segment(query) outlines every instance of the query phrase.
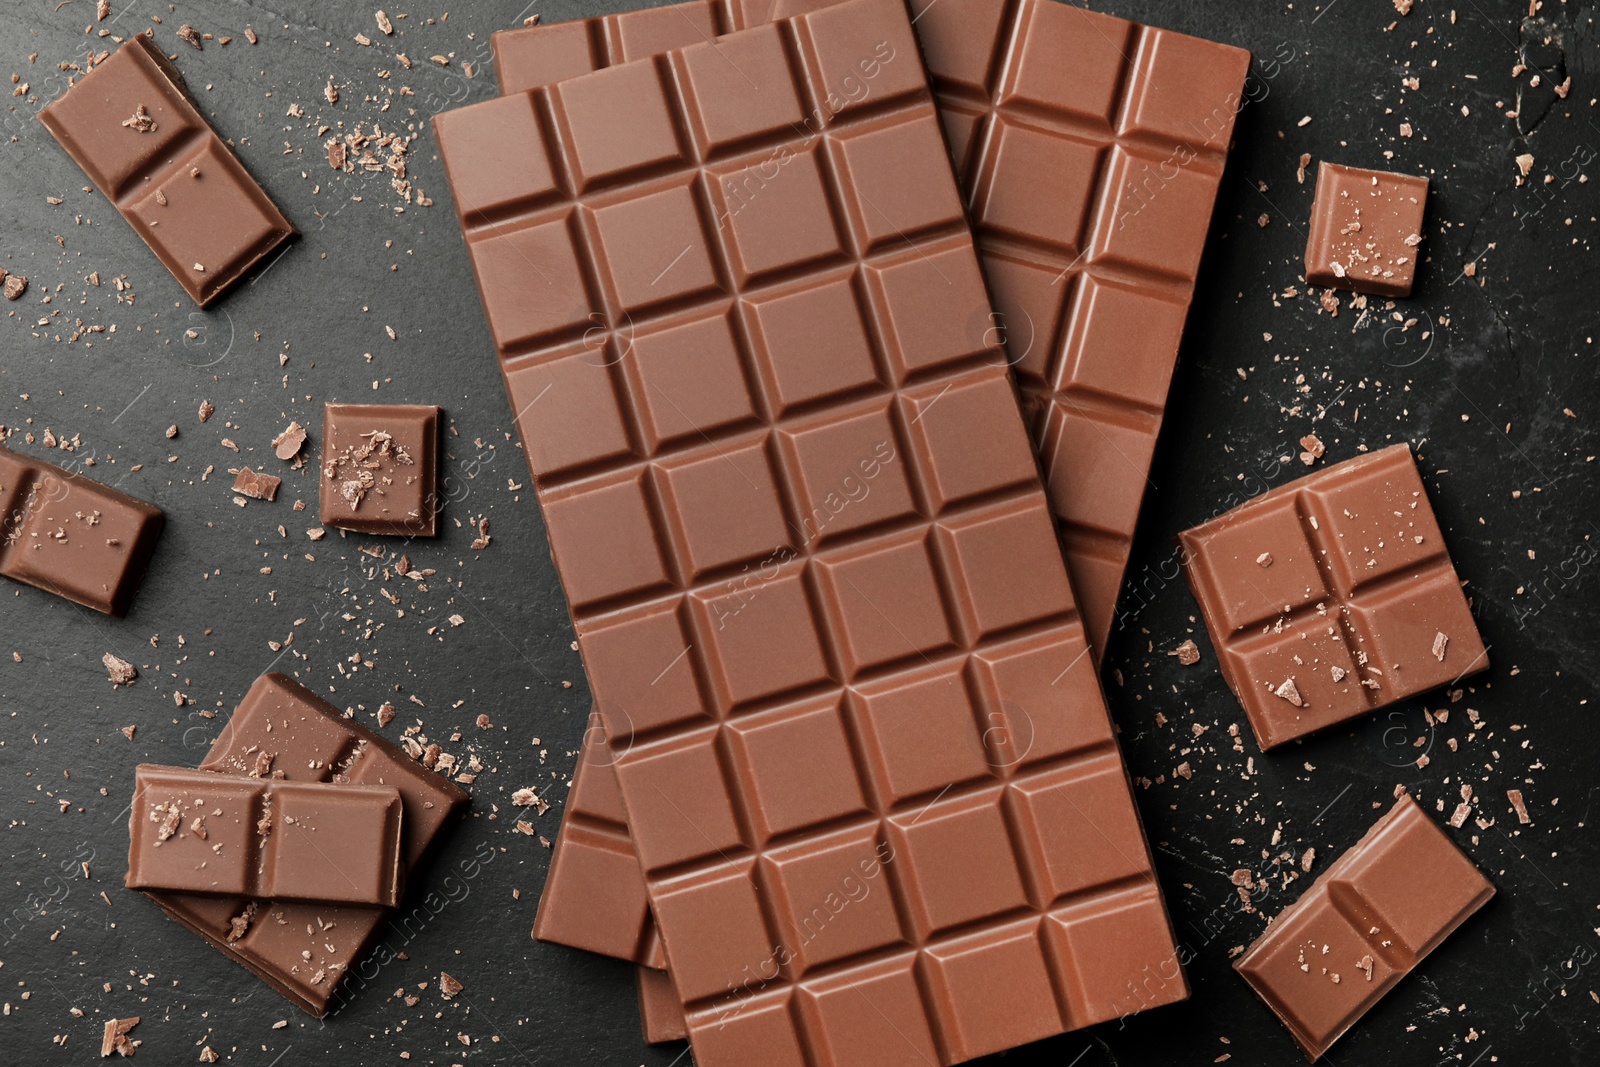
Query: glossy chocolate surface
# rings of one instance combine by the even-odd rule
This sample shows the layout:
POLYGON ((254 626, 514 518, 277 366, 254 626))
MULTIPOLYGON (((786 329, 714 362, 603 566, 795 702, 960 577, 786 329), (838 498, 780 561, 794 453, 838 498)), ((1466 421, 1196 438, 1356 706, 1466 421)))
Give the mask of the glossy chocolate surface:
POLYGON ((193 105, 179 73, 146 33, 131 37, 40 113, 40 120, 147 243, 198 305, 206 306, 297 232, 193 105))
POLYGON ((162 510, 81 475, 0 447, 0 513, 3 517, 3 539, 0 543, 0 574, 109 615, 123 616, 131 605, 164 524, 162 510))
POLYGON ((860 0, 439 116, 435 126, 581 645, 697 1062, 911 1060, 957 1062, 1186 995, 1175 949, 1013 392, 905 8, 896 0, 860 0), (1141 1001, 1125 985, 1166 965, 1160 991, 1141 1001), (866 85, 853 99, 829 92, 850 78, 866 85), (828 901, 859 896, 830 920, 828 901))
POLYGON ((1278 1016, 1312 1062, 1321 1057, 1336 1040, 1450 934, 1494 895, 1494 887, 1415 801, 1407 794, 1279 916, 1234 965, 1278 1016))
MULTIPOLYGON (((392 787, 401 792, 403 854, 410 883, 452 825, 464 815, 469 797, 458 785, 417 763, 395 745, 348 717, 284 674, 272 673, 260 677, 240 704, 201 765, 201 770, 264 779, 312 782, 339 782, 392 787)), ((392 913, 386 909, 354 905, 208 896, 152 891, 148 895, 172 917, 253 971, 303 1010, 321 1017, 338 1003, 341 979, 359 964, 392 913)))
POLYGON ((1328 467, 1268 493, 1180 535, 1186 573, 1216 649, 1222 671, 1247 712, 1259 744, 1265 749, 1457 680, 1488 666, 1487 655, 1408 445, 1400 444, 1328 467))

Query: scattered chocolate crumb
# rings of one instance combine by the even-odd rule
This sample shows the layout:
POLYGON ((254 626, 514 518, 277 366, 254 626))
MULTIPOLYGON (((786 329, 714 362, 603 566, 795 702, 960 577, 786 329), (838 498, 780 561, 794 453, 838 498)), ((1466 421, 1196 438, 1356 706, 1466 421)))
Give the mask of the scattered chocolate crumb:
POLYGON ((1270 567, 1273 563, 1273 558, 1270 552, 1262 552, 1256 559, 1255 563, 1264 568, 1270 567))
POLYGON ((1304 707, 1305 703, 1298 690, 1292 677, 1287 679, 1278 687, 1274 691, 1275 695, 1297 707, 1304 707))
POLYGON ((1298 458, 1307 466, 1313 465, 1316 461, 1324 455, 1326 450, 1324 445, 1316 435, 1310 434, 1301 438, 1299 442, 1303 450, 1298 458))
POLYGON ((307 435, 303 427, 297 421, 293 421, 271 442, 278 459, 286 461, 293 460, 305 443, 307 435))
POLYGON ((107 651, 102 658, 102 662, 108 671, 109 679, 115 687, 133 684, 138 675, 137 669, 130 663, 107 651))
POLYGON ((328 104, 332 105, 337 103, 339 99, 339 93, 337 89, 330 78, 327 82, 324 89, 323 94, 328 104))
POLYGON ((1197 644, 1190 638, 1181 644, 1169 654, 1177 657, 1180 665, 1189 666, 1199 662, 1201 657, 1197 644))
POLYGON ((478 536, 471 544, 471 549, 475 551, 482 550, 489 546, 491 538, 488 532, 489 526, 489 521, 487 517, 479 517, 477 524, 478 536))
POLYGON ((154 119, 150 116, 144 104, 139 104, 130 118, 122 120, 122 126, 138 133, 147 133, 157 131, 158 125, 154 119))
POLYGON ((251 45, 257 44, 259 39, 257 35, 252 28, 247 27, 244 32, 244 36, 251 45))
POLYGON ((110 0, 97 0, 96 9, 96 21, 102 21, 110 15, 111 11, 111 7, 110 0))
POLYGON ((386 727, 392 721, 396 714, 396 709, 393 704, 388 701, 381 705, 376 714, 377 720, 381 727, 386 727))
POLYGON ((1302 871, 1306 872, 1310 871, 1315 860, 1316 852, 1315 848, 1307 848, 1303 854, 1300 863, 1302 871))
POLYGON ((179 430, 178 426, 174 424, 169 426, 165 433, 166 439, 175 439, 179 434, 179 430))
POLYGON ((440 972, 439 986, 441 995, 445 1000, 450 1000, 464 989, 464 985, 446 972, 440 972))
POLYGON ((129 725, 122 728, 120 732, 130 741, 134 739, 137 727, 134 725, 129 725))
POLYGON ((1508 789, 1506 793, 1508 799, 1516 813, 1520 824, 1525 825, 1531 824, 1531 818, 1528 813, 1522 793, 1519 789, 1508 789))
POLYGON ((217 1063, 220 1059, 219 1054, 210 1046, 208 1045, 203 1047, 199 1055, 199 1061, 203 1063, 217 1063))
POLYGON ((1457 805, 1448 821, 1451 826, 1459 829, 1470 815, 1472 809, 1470 803, 1463 801, 1457 805))
POLYGON ((333 138, 327 142, 328 159, 330 168, 343 171, 346 163, 346 144, 337 138, 333 138))
POLYGON ((1437 660, 1441 662, 1445 661, 1447 648, 1449 640, 1448 636, 1441 632, 1436 632, 1431 651, 1437 660))
POLYGON ((25 277, 15 274, 9 274, 4 278, 3 287, 3 292, 6 299, 14 301, 20 298, 26 291, 29 282, 25 277))
POLYGON ((110 1057, 114 1051, 124 1058, 131 1058, 142 1041, 132 1040, 128 1037, 131 1030, 139 1024, 141 1017, 111 1018, 106 1021, 104 1028, 101 1052, 101 1058, 110 1057))
POLYGON ((258 472, 246 467, 237 472, 232 491, 250 498, 268 501, 274 501, 281 483, 281 478, 262 472, 258 472))
POLYGON ((199 34, 192 25, 184 24, 177 30, 177 36, 197 50, 203 50, 201 38, 199 34))
POLYGON ((392 35, 394 31, 393 25, 390 19, 384 11, 380 9, 375 12, 375 20, 381 32, 387 35, 392 35))
POLYGON ((208 400, 202 400, 198 410, 198 418, 201 423, 207 422, 214 412, 216 407, 208 400))
POLYGON ((1299 157, 1298 168, 1296 173, 1297 183, 1303 185, 1305 181, 1307 168, 1311 162, 1313 157, 1310 153, 1304 153, 1299 157))

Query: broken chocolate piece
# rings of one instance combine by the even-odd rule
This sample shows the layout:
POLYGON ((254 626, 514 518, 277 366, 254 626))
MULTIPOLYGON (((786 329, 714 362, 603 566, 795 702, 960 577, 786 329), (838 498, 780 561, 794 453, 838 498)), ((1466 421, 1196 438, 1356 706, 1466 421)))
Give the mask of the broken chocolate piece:
POLYGON ((339 404, 329 403, 325 408, 320 495, 321 520, 324 524, 370 534, 433 536, 437 534, 439 425, 441 410, 436 406, 339 404))
POLYGON ((1429 182, 1425 177, 1359 169, 1323 161, 1319 164, 1316 189, 1306 253, 1306 279, 1309 284, 1393 297, 1409 296, 1413 288, 1429 182))

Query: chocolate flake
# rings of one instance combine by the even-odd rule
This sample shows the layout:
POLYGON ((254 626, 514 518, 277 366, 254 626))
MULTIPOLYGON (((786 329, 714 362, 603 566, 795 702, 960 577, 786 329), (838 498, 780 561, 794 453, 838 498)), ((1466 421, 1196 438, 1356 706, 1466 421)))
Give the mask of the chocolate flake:
POLYGON ((439 982, 441 996, 447 1000, 452 999, 464 989, 464 984, 445 972, 441 972, 439 982))
POLYGON ((271 443, 279 460, 290 461, 294 459, 306 441, 306 430, 296 421, 292 421, 271 443))
POLYGON ((14 301, 20 298, 26 291, 29 282, 25 277, 15 274, 9 274, 4 278, 3 287, 3 293, 6 299, 14 301))
POLYGON ((158 128, 158 124, 149 114, 144 104, 139 104, 130 118, 123 120, 121 125, 138 133, 144 133, 155 132, 158 128))
POLYGON ((1180 665, 1189 666, 1199 662, 1201 657, 1197 644, 1190 638, 1181 644, 1169 654, 1177 657, 1180 665))
POLYGON ((1287 679, 1274 690, 1275 695, 1296 707, 1305 707, 1305 702, 1301 696, 1292 677, 1287 679))
POLYGON ((1437 660, 1441 662, 1445 661, 1449 639, 1447 635, 1442 632, 1436 632, 1431 651, 1437 660))
POLYGON ((102 658, 102 662, 108 671, 109 679, 115 687, 133 684, 138 675, 137 669, 130 663, 107 651, 102 658))
POLYGON ((101 1054, 102 1058, 110 1057, 114 1051, 124 1058, 131 1058, 137 1048, 143 1042, 129 1039, 129 1032, 141 1022, 140 1017, 109 1018, 104 1026, 101 1054))
POLYGON ((233 486, 233 492, 250 498, 268 501, 274 501, 281 483, 281 478, 262 472, 258 472, 246 467, 238 471, 233 486))

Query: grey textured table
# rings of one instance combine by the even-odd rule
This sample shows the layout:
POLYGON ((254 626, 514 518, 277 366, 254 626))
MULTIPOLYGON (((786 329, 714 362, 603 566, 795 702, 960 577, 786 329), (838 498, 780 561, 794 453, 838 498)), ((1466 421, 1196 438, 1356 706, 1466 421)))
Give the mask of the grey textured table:
MULTIPOLYGON (((25 587, 0 588, 0 1061, 48 1064, 95 1060, 105 1018, 135 1016, 146 1062, 195 1063, 206 1044, 237 1065, 341 1063, 669 1064, 688 1060, 683 1046, 641 1047, 629 968, 530 940, 528 934, 579 738, 589 699, 426 120, 437 110, 493 93, 488 34, 529 14, 511 0, 408 13, 386 37, 362 4, 115 1, 107 26, 120 35, 153 25, 219 128, 304 234, 298 243, 212 311, 201 314, 33 118, 92 44, 93 3, 26 0, 0 10, 0 67, 29 87, 0 109, 0 265, 30 278, 27 296, 0 309, 0 417, 18 450, 67 462, 166 508, 169 524, 132 615, 112 622, 25 587), (479 760, 472 815, 409 899, 410 920, 387 931, 385 961, 344 1012, 315 1023, 121 886, 133 765, 142 760, 193 764, 252 679, 274 667, 368 717, 386 700, 400 709, 388 735, 413 727, 461 760, 479 760), (334 534, 315 542, 315 469, 281 470, 267 443, 293 418, 319 436, 323 401, 437 402, 448 410, 445 535, 409 544, 334 534), (357 127, 406 137, 410 204, 383 169, 333 172, 322 141, 357 127), (278 502, 234 506, 226 470, 250 462, 287 476, 278 502), (109 650, 140 666, 137 684, 113 691, 100 661, 109 650), (526 786, 554 802, 544 815, 510 802, 526 786), (422 582, 392 575, 398 554, 435 573, 422 582), (182 23, 214 36, 199 52, 175 37, 182 23), (477 517, 489 517, 492 545, 472 551, 477 517), (437 991, 442 970, 466 985, 448 1002, 437 991)), ((1488 827, 1453 832, 1500 894, 1333 1049, 1333 1064, 1593 1063, 1600 1058, 1596 790, 1600 516, 1594 187, 1585 179, 1599 148, 1592 7, 1550 0, 1530 19, 1522 2, 1419 0, 1404 18, 1388 3, 1098 0, 1097 8, 1250 47, 1257 59, 1201 280, 1105 677, 1171 909, 1189 958, 1190 1002, 1009 1055, 1007 1063, 1294 1064, 1300 1053, 1228 963, 1310 879, 1260 894, 1246 911, 1229 874, 1274 875, 1273 855, 1314 847, 1322 864, 1353 842, 1403 782, 1431 808, 1471 784, 1488 827), (1175 564, 1174 533, 1301 471, 1296 440, 1314 431, 1335 459, 1397 440, 1412 441, 1495 663, 1454 705, 1438 693, 1264 756, 1226 731, 1245 719, 1222 681, 1175 564), (1324 312, 1298 281, 1312 185, 1295 179, 1300 155, 1427 174, 1434 180, 1418 292, 1394 310, 1324 312), (1193 635, 1204 658, 1186 669, 1166 652, 1193 635), (1534 823, 1518 827, 1505 789, 1526 795, 1534 823), (1422 711, 1446 706, 1449 722, 1430 727, 1422 711)), ((536 8, 551 22, 620 5, 556 1, 536 8)))

